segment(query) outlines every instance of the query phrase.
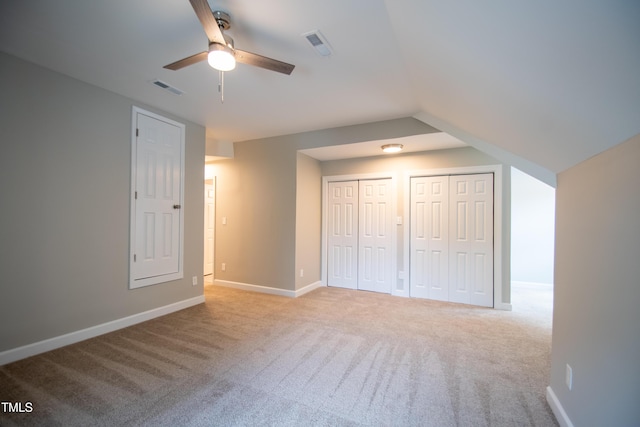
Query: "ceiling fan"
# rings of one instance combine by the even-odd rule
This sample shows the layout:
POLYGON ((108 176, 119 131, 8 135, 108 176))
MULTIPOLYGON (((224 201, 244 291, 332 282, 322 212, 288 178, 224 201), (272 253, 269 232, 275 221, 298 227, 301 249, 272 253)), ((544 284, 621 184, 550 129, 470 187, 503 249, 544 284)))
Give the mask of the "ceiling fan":
POLYGON ((165 69, 178 70, 206 59, 212 67, 220 71, 228 71, 234 69, 236 62, 242 63, 290 75, 295 66, 284 62, 235 48, 233 39, 222 32, 230 28, 230 17, 227 13, 219 11, 212 12, 206 0, 189 0, 196 14, 200 21, 209 40, 209 50, 188 57, 164 66, 165 69))

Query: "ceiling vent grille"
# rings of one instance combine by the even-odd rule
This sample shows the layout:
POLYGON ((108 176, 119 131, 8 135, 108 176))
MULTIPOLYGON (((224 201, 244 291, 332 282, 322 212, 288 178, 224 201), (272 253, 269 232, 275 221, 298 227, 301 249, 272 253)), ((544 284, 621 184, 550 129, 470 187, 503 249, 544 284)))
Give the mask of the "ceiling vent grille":
POLYGON ((325 37, 321 34, 319 30, 316 30, 301 34, 307 41, 317 54, 321 56, 326 57, 331 56, 333 53, 331 48, 325 37))
POLYGON ((151 83, 158 87, 159 87, 172 93, 179 96, 185 93, 184 92, 184 91, 174 87, 163 81, 157 79, 152 81, 151 82, 151 83))

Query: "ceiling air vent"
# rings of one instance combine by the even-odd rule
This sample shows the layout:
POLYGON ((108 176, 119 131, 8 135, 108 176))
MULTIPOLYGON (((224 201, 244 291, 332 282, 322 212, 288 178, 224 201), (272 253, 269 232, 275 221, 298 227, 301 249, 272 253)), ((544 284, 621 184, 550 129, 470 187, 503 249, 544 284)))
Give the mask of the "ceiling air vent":
POLYGON ((157 79, 150 82, 155 85, 176 95, 181 95, 185 92, 168 84, 167 83, 157 79))
POLYGON ((332 51, 327 41, 324 37, 319 30, 315 30, 302 34, 302 35, 308 42, 317 54, 324 57, 332 56, 332 51))

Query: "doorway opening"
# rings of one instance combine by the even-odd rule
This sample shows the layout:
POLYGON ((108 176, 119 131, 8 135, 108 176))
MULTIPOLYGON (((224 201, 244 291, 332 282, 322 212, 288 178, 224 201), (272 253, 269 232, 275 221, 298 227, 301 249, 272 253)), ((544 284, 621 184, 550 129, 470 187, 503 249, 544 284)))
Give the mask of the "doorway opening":
POLYGON ((554 253, 555 227, 555 189, 518 169, 511 167, 511 299, 513 311, 525 313, 546 313, 550 322, 552 313, 553 303, 554 253))
POLYGON ((216 178, 214 174, 212 165, 206 164, 205 169, 204 196, 204 224, 203 237, 204 251, 203 268, 204 284, 213 284, 215 269, 215 233, 216 211, 216 178))

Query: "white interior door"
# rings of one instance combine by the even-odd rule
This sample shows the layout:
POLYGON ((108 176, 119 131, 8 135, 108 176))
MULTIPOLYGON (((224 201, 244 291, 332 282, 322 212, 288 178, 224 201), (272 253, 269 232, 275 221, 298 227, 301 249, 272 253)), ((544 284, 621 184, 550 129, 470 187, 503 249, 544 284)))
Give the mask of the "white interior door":
POLYGON ((359 228, 358 289, 386 293, 391 293, 393 276, 393 230, 394 224, 393 220, 392 203, 391 179, 359 180, 359 228))
POLYGON ((393 244, 394 227, 392 203, 393 199, 391 179, 375 179, 371 180, 329 182, 327 188, 328 193, 327 222, 327 285, 332 286, 387 293, 391 293, 394 275, 393 244))
POLYGON ((328 258, 328 286, 356 289, 358 284, 357 272, 358 268, 358 181, 349 181, 345 182, 329 182, 328 187, 328 234, 327 238, 328 258))
POLYGON ((137 287, 182 277, 181 260, 182 230, 182 180, 184 128, 169 121, 139 112, 135 115, 137 128, 134 149, 134 189, 132 235, 131 287, 137 287))
POLYGON ((493 307, 493 174, 478 174, 476 175, 455 175, 450 177, 450 251, 449 272, 450 284, 449 297, 450 301, 489 307, 493 307))
POLYGON ((209 275, 213 274, 214 258, 214 237, 215 215, 215 186, 212 184, 205 184, 205 211, 204 215, 205 219, 204 224, 204 267, 203 269, 204 275, 209 275))
POLYGON ((493 257, 494 215, 493 174, 461 175, 411 178, 410 281, 410 296, 493 307, 493 257))
POLYGON ((410 232, 411 236, 410 255, 410 293, 412 297, 426 298, 444 301, 449 301, 449 241, 448 236, 449 206, 449 176, 435 176, 433 177, 411 177, 411 219, 410 232))

